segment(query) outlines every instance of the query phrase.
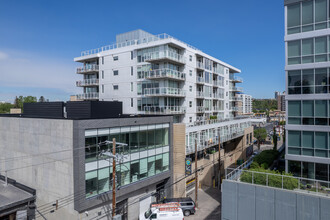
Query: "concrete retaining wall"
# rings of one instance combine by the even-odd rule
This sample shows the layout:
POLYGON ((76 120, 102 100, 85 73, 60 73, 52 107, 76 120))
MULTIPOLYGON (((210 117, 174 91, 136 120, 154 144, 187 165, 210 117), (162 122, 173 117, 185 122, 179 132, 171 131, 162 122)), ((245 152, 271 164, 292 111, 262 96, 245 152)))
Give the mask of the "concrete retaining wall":
POLYGON ((225 180, 222 182, 222 220, 300 220, 330 220, 330 197, 316 195, 300 192, 267 187, 263 186, 225 180))

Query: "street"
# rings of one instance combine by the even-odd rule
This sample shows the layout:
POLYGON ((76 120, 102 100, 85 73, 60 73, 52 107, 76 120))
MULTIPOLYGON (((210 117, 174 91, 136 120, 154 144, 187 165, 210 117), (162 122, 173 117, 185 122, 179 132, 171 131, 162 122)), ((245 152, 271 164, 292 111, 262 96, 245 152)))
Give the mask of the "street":
MULTIPOLYGON (((198 209, 196 209, 196 213, 194 215, 186 216, 185 219, 192 220, 199 220, 206 219, 210 220, 217 219, 217 220, 221 219, 221 214, 220 216, 221 210, 221 204, 220 206, 221 198, 221 191, 217 189, 211 188, 205 188, 203 189, 199 189, 198 192, 198 209)), ((196 194, 192 193, 191 197, 195 202, 195 195, 196 194)))

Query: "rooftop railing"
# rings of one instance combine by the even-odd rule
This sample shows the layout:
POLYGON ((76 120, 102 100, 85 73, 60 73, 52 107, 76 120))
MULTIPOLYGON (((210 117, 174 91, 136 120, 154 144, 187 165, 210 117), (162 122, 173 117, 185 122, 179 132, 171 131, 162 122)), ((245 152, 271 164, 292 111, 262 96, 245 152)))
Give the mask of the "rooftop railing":
POLYGON ((182 72, 170 69, 164 68, 163 69, 159 69, 148 71, 147 70, 147 74, 146 78, 151 79, 168 78, 180 80, 185 80, 186 78, 186 74, 182 72))
POLYGON ((185 90, 179 89, 180 88, 163 87, 160 87, 156 88, 145 88, 144 90, 144 94, 147 96, 177 96, 184 97, 186 94, 185 90))
POLYGON ((90 65, 86 65, 83 67, 78 67, 77 70, 77 74, 85 73, 90 72, 98 72, 99 70, 99 65, 93 64, 88 64, 90 65))
POLYGON ((144 106, 144 113, 147 114, 184 114, 186 112, 186 108, 181 106, 144 106))
POLYGON ((77 99, 80 100, 85 100, 98 99, 99 97, 99 93, 83 93, 85 94, 80 94, 76 95, 77 99))
POLYGON ((76 81, 76 85, 77 87, 86 86, 95 86, 99 85, 99 80, 97 79, 86 79, 84 80, 76 81))
POLYGON ((130 46, 135 45, 146 44, 152 42, 164 40, 169 39, 173 39, 180 42, 181 43, 185 44, 187 47, 200 51, 199 49, 184 42, 165 33, 162 34, 154 35, 153 36, 140 39, 137 39, 119 43, 116 43, 98 48, 84 51, 81 52, 81 56, 93 55, 94 54, 101 53, 101 52, 115 49, 130 46))

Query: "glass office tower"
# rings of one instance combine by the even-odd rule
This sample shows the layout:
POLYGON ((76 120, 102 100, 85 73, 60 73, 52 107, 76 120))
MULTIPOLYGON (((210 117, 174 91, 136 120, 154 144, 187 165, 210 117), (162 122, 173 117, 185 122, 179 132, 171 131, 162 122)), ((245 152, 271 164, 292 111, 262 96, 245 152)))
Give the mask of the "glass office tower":
POLYGON ((329 119, 330 113, 330 67, 330 4, 329 0, 285 0, 285 21, 286 73, 286 109, 287 113, 286 120, 286 170, 300 177, 329 181, 330 165, 330 123, 329 119))

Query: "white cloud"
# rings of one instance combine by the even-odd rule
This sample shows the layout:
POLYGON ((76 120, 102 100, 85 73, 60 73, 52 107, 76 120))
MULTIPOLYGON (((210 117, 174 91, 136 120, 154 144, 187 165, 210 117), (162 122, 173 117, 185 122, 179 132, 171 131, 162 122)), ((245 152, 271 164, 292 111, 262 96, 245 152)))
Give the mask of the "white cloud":
POLYGON ((6 60, 8 58, 8 54, 5 53, 0 51, 0 60, 6 60))
POLYGON ((75 87, 75 81, 80 78, 75 72, 75 68, 77 65, 72 60, 64 61, 60 59, 53 58, 49 58, 22 52, 13 52, 5 53, 0 50, 0 86, 13 87, 47 88, 58 89, 62 90, 64 92, 74 94, 82 90, 75 87))

